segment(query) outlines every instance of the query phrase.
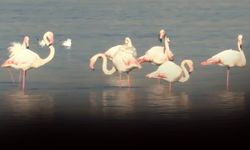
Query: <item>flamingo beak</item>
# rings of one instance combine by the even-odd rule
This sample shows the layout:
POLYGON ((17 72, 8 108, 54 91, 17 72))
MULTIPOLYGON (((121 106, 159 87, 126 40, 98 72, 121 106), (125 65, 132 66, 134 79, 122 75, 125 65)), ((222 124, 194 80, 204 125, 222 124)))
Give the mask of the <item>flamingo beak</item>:
POLYGON ((90 62, 89 67, 93 72, 95 70, 92 62, 91 64, 90 62))
POLYGON ((160 37, 159 39, 160 43, 162 43, 162 39, 160 37))
POLYGON ((158 35, 159 39, 158 37, 159 41, 162 43, 165 35, 159 34, 159 37, 158 35))
POLYGON ((194 70, 193 66, 190 66, 189 73, 190 75, 194 70))

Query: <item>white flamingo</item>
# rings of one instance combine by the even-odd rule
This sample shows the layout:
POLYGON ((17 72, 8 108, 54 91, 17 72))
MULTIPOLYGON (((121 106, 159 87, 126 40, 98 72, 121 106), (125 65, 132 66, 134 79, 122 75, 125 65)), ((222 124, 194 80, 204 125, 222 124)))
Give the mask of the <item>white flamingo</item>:
MULTIPOLYGON (((102 58, 103 60, 102 68, 103 72, 107 75, 111 75, 117 71, 121 74, 122 73, 127 73, 127 75, 128 79, 127 79, 129 88, 131 86, 129 72, 136 68, 140 69, 142 67, 141 66, 134 56, 135 55, 135 49, 132 44, 132 43, 129 37, 125 38, 125 44, 116 46, 110 49, 104 53, 99 53, 95 55, 90 58, 89 67, 90 69, 94 70, 94 66, 98 58, 102 58), (110 69, 111 70, 107 69, 107 60, 109 59, 112 61, 113 65, 114 66, 110 69)), ((120 77, 120 83, 121 81, 121 75, 120 77)))
POLYGON ((138 58, 139 63, 141 64, 145 62, 149 62, 156 65, 160 65, 164 63, 164 62, 170 60, 171 62, 174 58, 174 56, 172 52, 169 47, 169 43, 170 41, 166 34, 165 30, 161 29, 160 31, 159 38, 160 41, 164 40, 164 46, 155 46, 146 51, 145 55, 142 56, 138 58))
POLYGON ((225 50, 217 54, 206 60, 202 62, 201 61, 201 65, 205 66, 206 65, 210 65, 215 64, 226 67, 227 68, 226 83, 226 87, 228 90, 229 86, 229 82, 230 68, 235 67, 244 67, 246 64, 246 59, 244 53, 242 49, 243 43, 243 35, 241 34, 239 34, 237 38, 237 44, 238 50, 235 50, 231 49, 225 50))
POLYGON ((169 91, 171 91, 171 83, 177 81, 181 82, 185 82, 190 78, 190 74, 194 69, 192 60, 189 60, 187 59, 182 61, 180 66, 176 65, 174 62, 170 61, 166 61, 161 65, 159 66, 157 70, 153 72, 146 75, 146 77, 150 78, 154 78, 161 79, 165 80, 169 82, 169 91), (186 64, 190 70, 188 72, 185 66, 186 64))
POLYGON ((50 52, 48 56, 44 59, 40 58, 40 56, 34 52, 24 47, 19 43, 12 43, 12 45, 13 46, 9 47, 10 57, 0 66, 5 67, 11 67, 22 71, 22 83, 21 88, 24 92, 25 86, 25 82, 26 78, 27 70, 34 68, 38 68, 44 65, 53 59, 55 53, 55 49, 53 45, 54 41, 54 37, 52 32, 49 31, 45 33, 43 37, 44 42, 49 48, 50 52))

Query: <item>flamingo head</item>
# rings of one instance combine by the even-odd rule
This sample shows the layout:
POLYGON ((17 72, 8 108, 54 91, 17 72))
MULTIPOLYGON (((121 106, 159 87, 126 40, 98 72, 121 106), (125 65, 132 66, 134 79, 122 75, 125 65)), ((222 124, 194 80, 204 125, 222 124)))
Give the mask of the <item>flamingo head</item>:
POLYGON ((192 62, 191 60, 187 62, 187 64, 189 69, 188 73, 189 72, 190 75, 194 70, 193 60, 192 62))
POLYGON ((49 31, 45 33, 43 37, 43 41, 45 44, 45 45, 49 46, 53 45, 54 41, 54 36, 53 32, 49 31))
POLYGON ((163 29, 161 29, 159 33, 159 39, 161 43, 164 38, 165 38, 166 34, 165 30, 163 29))
POLYGON ((241 34, 239 34, 237 38, 237 45, 239 50, 242 50, 243 44, 243 35, 241 34))
POLYGON ((97 57, 91 57, 89 63, 89 68, 94 71, 95 70, 94 66, 96 61, 97 61, 97 57))
POLYGON ((169 38, 166 34, 165 30, 163 29, 161 29, 159 35, 159 41, 162 42, 164 40, 165 43, 168 44, 170 43, 170 39, 169 38))
POLYGON ((29 37, 28 36, 24 36, 23 42, 23 46, 26 48, 29 48, 29 37))
POLYGON ((130 46, 132 46, 132 42, 130 38, 128 37, 126 37, 124 41, 125 45, 130 46))

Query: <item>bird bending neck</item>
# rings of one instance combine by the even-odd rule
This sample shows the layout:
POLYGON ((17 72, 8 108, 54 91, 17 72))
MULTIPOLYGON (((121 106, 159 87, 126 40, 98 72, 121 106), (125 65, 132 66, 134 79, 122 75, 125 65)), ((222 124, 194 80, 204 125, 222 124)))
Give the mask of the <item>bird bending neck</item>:
POLYGON ((94 65, 97 59, 98 58, 102 58, 103 62, 102 65, 102 69, 104 73, 104 74, 108 75, 112 75, 115 71, 116 73, 116 70, 114 66, 109 70, 108 71, 107 64, 107 58, 105 54, 101 53, 98 54, 94 55, 96 56, 92 56, 95 57, 94 61, 95 59, 94 63, 94 65))
POLYGON ((179 82, 185 82, 190 78, 189 71, 188 73, 186 66, 185 68, 186 63, 190 68, 191 60, 184 60, 181 62, 181 66, 183 73, 183 74, 179 80, 179 82))

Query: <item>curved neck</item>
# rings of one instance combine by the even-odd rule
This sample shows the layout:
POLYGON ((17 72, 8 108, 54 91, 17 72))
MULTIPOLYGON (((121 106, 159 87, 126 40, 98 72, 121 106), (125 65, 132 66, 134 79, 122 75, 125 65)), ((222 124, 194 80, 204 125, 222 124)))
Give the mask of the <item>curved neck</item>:
POLYGON ((45 64, 51 61, 54 57, 55 53, 55 49, 53 45, 50 45, 49 48, 50 52, 48 56, 44 59, 41 59, 38 64, 37 67, 43 66, 45 64))
POLYGON ((169 38, 166 36, 165 35, 164 42, 164 54, 168 60, 172 60, 173 59, 173 55, 170 49, 169 44, 169 38))
POLYGON ((129 47, 133 47, 133 45, 131 41, 127 43, 128 48, 129 47))
POLYGON ((244 51, 243 50, 239 50, 240 55, 241 59, 241 63, 240 66, 245 66, 246 64, 246 59, 244 53, 244 51))
POLYGON ((98 57, 99 59, 101 57, 103 61, 102 65, 102 69, 105 74, 108 75, 112 75, 115 71, 116 73, 116 70, 114 66, 109 70, 108 71, 107 64, 107 56, 106 58, 105 54, 100 53, 98 54, 97 54, 93 57, 96 57, 94 63, 94 65, 98 57))
POLYGON ((167 40, 169 40, 167 36, 165 36, 164 39, 164 49, 166 54, 167 49, 169 51, 170 50, 169 45, 169 41, 167 40))
POLYGON ((29 49, 29 37, 27 36, 25 36, 23 40, 22 47, 29 49))
POLYGON ((242 40, 238 40, 237 45, 240 55, 241 59, 241 63, 238 65, 243 66, 247 65, 246 64, 246 59, 244 53, 243 49, 242 51, 242 47, 243 43, 242 40))
POLYGON ((185 82, 190 78, 189 71, 188 73, 186 66, 185 68, 185 64, 190 65, 188 64, 190 60, 184 60, 181 62, 181 66, 183 73, 182 77, 179 79, 179 82, 185 82))

